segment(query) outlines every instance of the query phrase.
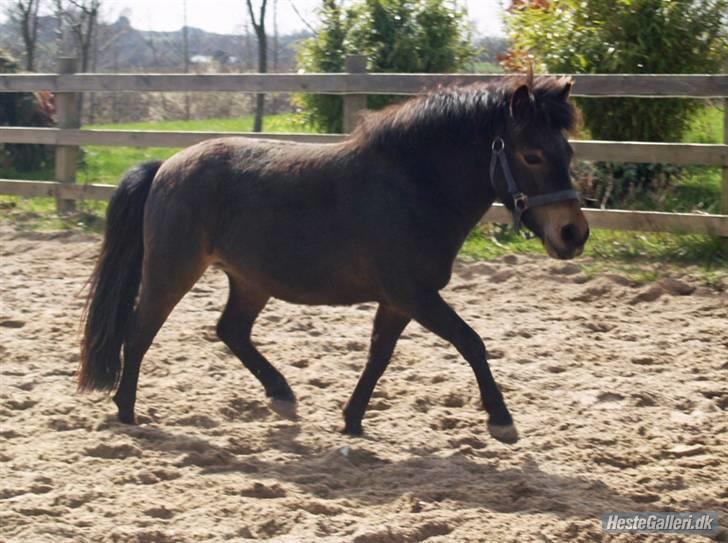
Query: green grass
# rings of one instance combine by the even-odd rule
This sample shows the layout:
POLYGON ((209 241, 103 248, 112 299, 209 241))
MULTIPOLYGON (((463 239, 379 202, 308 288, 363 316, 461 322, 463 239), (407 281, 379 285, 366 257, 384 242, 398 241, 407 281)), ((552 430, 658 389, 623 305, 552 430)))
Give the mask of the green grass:
POLYGON ((472 63, 471 71, 474 73, 491 74, 500 74, 504 73, 504 69, 499 63, 495 63, 482 61, 472 63))
MULTIPOLYGON (((646 262, 657 263, 666 261, 678 264, 697 264, 707 268, 728 266, 728 256, 720 254, 720 240, 709 236, 695 235, 682 235, 662 233, 638 233, 596 229, 591 230, 590 239, 585 248, 584 256, 606 261, 617 259, 624 262, 646 262)), ((509 225, 490 224, 476 228, 466 241, 462 251, 466 256, 489 259, 496 258, 510 253, 535 254, 547 255, 540 241, 528 234, 516 234, 509 225)))
POLYGON ((107 184, 117 184, 124 172, 132 166, 141 162, 152 160, 164 160, 175 154, 180 149, 174 148, 140 148, 97 146, 86 146, 84 150, 84 159, 77 172, 77 180, 82 183, 107 184))
MULTIPOLYGON (((637 283, 643 283, 678 271, 689 271, 701 277, 708 284, 724 288, 728 277, 728 255, 718 238, 699 235, 682 235, 662 233, 642 233, 592 229, 583 255, 579 260, 584 273, 590 276, 603 271, 619 272, 637 283)), ((509 225, 488 224, 476 228, 467 239, 461 252, 461 256, 476 260, 497 258, 508 254, 547 255, 540 240, 528 235, 516 234, 509 225)))
POLYGON ((717 105, 709 105, 698 112, 694 118, 688 131, 683 138, 683 142, 698 143, 724 143, 723 138, 723 132, 724 112, 722 107, 717 105))
MULTIPOLYGON (((722 171, 719 167, 691 166, 685 168, 682 175, 670 189, 665 192, 664 200, 658 201, 660 210, 680 212, 686 212, 697 211, 716 214, 720 214, 720 203, 722 188, 722 171)), ((695 117, 688 131, 683 138, 683 142, 708 144, 723 143, 723 131, 724 113, 722 107, 714 106, 707 106, 699 111, 695 117)))

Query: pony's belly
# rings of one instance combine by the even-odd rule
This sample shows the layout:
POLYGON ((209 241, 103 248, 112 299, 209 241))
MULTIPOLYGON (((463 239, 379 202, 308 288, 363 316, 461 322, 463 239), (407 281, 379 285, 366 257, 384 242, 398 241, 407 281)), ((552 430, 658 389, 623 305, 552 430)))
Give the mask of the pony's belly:
POLYGON ((293 292, 282 290, 281 291, 272 293, 273 297, 289 303, 307 305, 349 305, 376 301, 376 298, 371 293, 335 292, 326 291, 318 292, 293 292))
POLYGON ((277 265, 267 266, 260 262, 253 264, 249 258, 245 263, 220 262, 220 268, 239 279, 257 291, 290 303, 312 305, 347 305, 372 301, 380 299, 378 284, 371 273, 350 262, 323 267, 314 265, 310 262, 306 263, 291 261, 285 268, 277 265))
POLYGON ((375 300, 379 297, 373 284, 364 277, 345 274, 332 275, 322 274, 317 276, 309 274, 301 274, 294 277, 287 276, 279 278, 270 275, 260 285, 274 297, 290 303, 313 305, 347 305, 375 300))

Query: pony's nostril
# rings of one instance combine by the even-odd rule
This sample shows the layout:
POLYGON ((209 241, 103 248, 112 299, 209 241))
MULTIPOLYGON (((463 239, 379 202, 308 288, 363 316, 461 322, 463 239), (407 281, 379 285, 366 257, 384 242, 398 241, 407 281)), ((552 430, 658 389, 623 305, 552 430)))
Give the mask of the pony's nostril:
POLYGON ((579 236, 577 227, 573 224, 568 224, 563 226, 561 230, 561 237, 563 242, 568 245, 571 246, 577 245, 578 238, 579 236))

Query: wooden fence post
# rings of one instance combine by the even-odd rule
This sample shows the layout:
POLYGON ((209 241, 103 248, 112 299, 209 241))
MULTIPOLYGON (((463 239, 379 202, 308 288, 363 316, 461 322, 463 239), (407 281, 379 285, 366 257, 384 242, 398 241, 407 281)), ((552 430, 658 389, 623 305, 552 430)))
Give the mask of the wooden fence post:
MULTIPOLYGON (((78 93, 60 92, 55 94, 55 103, 57 118, 57 124, 59 128, 80 128, 80 117, 78 109, 78 93)), ((75 183, 75 178, 79 147, 75 146, 60 145, 55 147, 55 181, 63 183, 75 183)), ((75 73, 78 59, 71 57, 59 57, 58 62, 58 75, 75 73)), ((60 199, 57 195, 56 202, 57 214, 65 214, 75 211, 75 200, 60 199)))
MULTIPOLYGON (((359 112, 366 109, 367 102, 367 98, 365 94, 350 94, 343 97, 343 129, 344 133, 351 133, 356 125, 359 112)), ((367 59, 366 55, 351 55, 346 57, 346 70, 350 73, 366 73, 367 59)))

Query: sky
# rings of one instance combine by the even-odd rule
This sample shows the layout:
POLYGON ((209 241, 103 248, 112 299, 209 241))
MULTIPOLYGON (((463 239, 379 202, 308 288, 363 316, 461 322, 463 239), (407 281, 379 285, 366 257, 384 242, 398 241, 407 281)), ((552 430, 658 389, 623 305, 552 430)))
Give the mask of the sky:
MULTIPOLYGON (((183 24, 183 7, 185 0, 102 0, 104 19, 114 20, 123 13, 131 20, 132 26, 138 29, 167 31, 179 29, 183 24)), ((207 31, 221 33, 239 33, 243 30, 244 18, 245 0, 186 0, 187 8, 187 18, 189 26, 201 28, 207 31)), ((471 19, 479 35, 502 36, 502 0, 458 0, 459 5, 466 5, 471 19)), ((316 12, 321 0, 278 0, 278 25, 280 33, 288 33, 307 28, 295 12, 292 3, 307 22, 316 27, 317 16, 316 12)), ((12 0, 0 0, 0 12, 4 11, 2 7, 10 4, 12 0)), ((272 24, 269 18, 268 25, 272 30, 272 24)), ((271 7, 274 0, 267 0, 271 7)), ((258 0, 254 0, 254 5, 258 6, 258 0)))

